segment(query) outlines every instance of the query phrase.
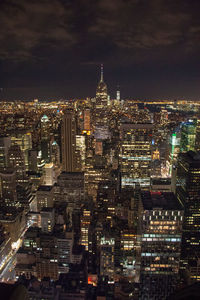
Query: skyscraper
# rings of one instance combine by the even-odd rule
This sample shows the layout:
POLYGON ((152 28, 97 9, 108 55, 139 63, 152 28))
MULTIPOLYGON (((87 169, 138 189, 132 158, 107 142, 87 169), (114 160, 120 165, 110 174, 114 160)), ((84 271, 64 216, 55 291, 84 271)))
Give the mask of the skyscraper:
POLYGON ((141 193, 141 206, 142 208, 140 213, 141 239, 141 294, 139 299, 164 299, 173 292, 175 286, 178 278, 180 254, 181 242, 181 234, 183 218, 183 207, 177 200, 173 193, 150 192, 149 191, 141 193))
POLYGON ((143 188, 150 186, 150 180, 152 155, 151 151, 152 143, 152 134, 153 124, 126 124, 121 124, 120 133, 121 142, 120 153, 121 180, 122 187, 129 186, 134 187, 135 184, 139 184, 143 188))
POLYGON ((101 75, 100 80, 97 87, 96 94, 96 101, 94 113, 94 118, 95 116, 94 122, 96 127, 99 126, 106 126, 107 124, 107 117, 106 113, 108 105, 108 99, 107 86, 105 82, 104 83, 103 72, 103 65, 101 65, 101 75))
POLYGON ((197 151, 200 151, 200 121, 199 117, 197 121, 196 132, 195 146, 195 150, 197 151))
POLYGON ((189 120, 189 121, 182 124, 181 131, 181 135, 180 148, 181 152, 186 152, 191 150, 194 151, 195 149, 196 130, 196 126, 197 124, 196 120, 189 120))
POLYGON ((25 167, 24 156, 21 150, 19 145, 13 145, 9 148, 8 155, 8 166, 14 170, 15 170, 16 174, 16 180, 18 184, 23 184, 25 181, 26 174, 25 171, 25 167))
POLYGON ((100 109, 105 107, 106 105, 107 107, 108 97, 107 90, 107 86, 105 82, 104 83, 103 72, 103 65, 101 65, 101 75, 100 80, 97 87, 96 94, 96 108, 100 108, 100 109))
POLYGON ((178 161, 177 169, 176 190, 177 197, 179 201, 183 204, 184 208, 183 238, 182 239, 182 256, 183 268, 187 268, 191 265, 197 264, 198 259, 200 256, 200 153, 198 152, 188 151, 190 152, 179 154, 178 161))
POLYGON ((65 113, 63 118, 62 127, 62 170, 66 172, 72 172, 76 171, 76 162, 75 157, 76 145, 76 126, 75 117, 73 111, 68 109, 65 113))
POLYGON ((11 139, 12 138, 4 136, 6 137, 0 137, 0 168, 3 169, 7 167, 8 163, 8 152, 9 148, 11 145, 11 139))

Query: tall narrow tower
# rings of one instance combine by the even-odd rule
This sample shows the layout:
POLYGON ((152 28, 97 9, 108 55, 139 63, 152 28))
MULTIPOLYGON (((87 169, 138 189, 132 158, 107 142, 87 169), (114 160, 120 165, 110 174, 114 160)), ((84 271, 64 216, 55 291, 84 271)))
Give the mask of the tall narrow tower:
POLYGON ((94 119, 94 124, 97 126, 103 126, 107 125, 107 118, 108 100, 107 86, 105 82, 104 83, 103 70, 103 65, 101 65, 101 69, 100 80, 97 86, 96 93, 96 101, 94 119))
POLYGON ((76 171, 76 166, 75 155, 76 147, 75 143, 76 133, 76 125, 75 118, 74 114, 72 110, 67 110, 64 115, 62 125, 62 170, 66 172, 72 172, 76 171))
POLYGON ((105 82, 104 83, 103 72, 103 64, 101 64, 101 73, 100 80, 97 87, 96 94, 97 107, 102 108, 105 106, 103 105, 107 105, 107 100, 108 96, 107 91, 107 86, 105 82))

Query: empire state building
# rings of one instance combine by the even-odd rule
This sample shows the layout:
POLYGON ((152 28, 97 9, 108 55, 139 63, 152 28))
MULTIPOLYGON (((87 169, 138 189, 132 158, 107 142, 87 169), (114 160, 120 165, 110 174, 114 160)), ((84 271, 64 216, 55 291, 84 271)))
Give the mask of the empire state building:
POLYGON ((101 77, 97 87, 96 94, 96 108, 97 110, 101 110, 106 108, 108 104, 108 99, 107 86, 105 82, 104 83, 103 74, 103 65, 101 65, 101 77))
POLYGON ((103 72, 103 65, 101 65, 101 75, 100 80, 97 87, 96 92, 96 100, 94 113, 95 119, 94 123, 96 128, 98 127, 107 126, 107 117, 108 103, 108 99, 107 86, 105 82, 104 83, 103 72))

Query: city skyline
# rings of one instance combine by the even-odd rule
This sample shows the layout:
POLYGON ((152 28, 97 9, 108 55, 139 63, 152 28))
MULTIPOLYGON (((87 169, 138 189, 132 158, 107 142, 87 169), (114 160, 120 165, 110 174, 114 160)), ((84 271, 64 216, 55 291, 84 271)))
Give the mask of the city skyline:
POLYGON ((14 100, 18 99, 27 100, 38 98, 42 100, 50 98, 59 99, 91 97, 95 96, 95 87, 99 79, 99 65, 104 62, 105 70, 105 81, 108 85, 109 93, 113 99, 118 85, 124 98, 137 98, 141 99, 168 98, 199 99, 199 83, 200 75, 199 70, 200 60, 198 54, 200 45, 199 40, 200 26, 199 15, 200 1, 169 1, 153 0, 147 3, 143 1, 131 1, 125 2, 121 0, 113 1, 99 1, 69 2, 58 0, 48 1, 35 1, 31 3, 23 0, 13 1, 3 0, 0 4, 0 17, 1 21, 0 32, 0 86, 1 90, 0 99, 9 100, 14 100))

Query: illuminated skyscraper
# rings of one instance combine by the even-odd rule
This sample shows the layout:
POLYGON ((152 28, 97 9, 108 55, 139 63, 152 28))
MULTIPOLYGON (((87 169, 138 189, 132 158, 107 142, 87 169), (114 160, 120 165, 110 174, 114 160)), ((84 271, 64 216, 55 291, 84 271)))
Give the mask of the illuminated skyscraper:
POLYGON ((26 171, 28 171, 29 167, 29 150, 33 149, 32 148, 32 137, 31 133, 27 132, 28 133, 19 133, 17 132, 14 137, 13 135, 11 138, 11 141, 12 145, 16 145, 15 144, 19 145, 21 150, 24 155, 25 165, 26 171))
POLYGON ((190 120, 187 122, 182 124, 181 133, 180 150, 181 152, 185 152, 190 151, 190 150, 195 151, 195 147, 196 131, 196 121, 190 120))
POLYGON ((189 264, 190 265, 197 265, 197 261, 200 256, 200 191, 200 154, 192 151, 187 152, 179 154, 178 159, 177 171, 176 190, 178 200, 184 205, 184 209, 183 237, 182 242, 182 255, 183 267, 187 268, 189 264))
POLYGON ((8 150, 11 145, 11 138, 9 137, 0 137, 0 168, 3 169, 7 167, 8 163, 8 150))
POLYGON ((149 192, 141 192, 141 206, 142 208, 140 213, 141 239, 141 294, 139 299, 166 299, 166 297, 172 293, 177 283, 179 268, 180 255, 182 226, 183 218, 183 207, 177 200, 173 193, 149 192))
POLYGON ((50 126, 51 124, 47 115, 43 115, 43 117, 41 119, 41 138, 40 145, 41 143, 41 150, 42 160, 45 162, 49 162, 50 160, 50 138, 49 134, 50 130, 50 126))
POLYGON ((195 150, 198 151, 200 151, 200 119, 197 120, 196 133, 195 146, 195 150))
POLYGON ((94 113, 94 115, 95 119, 94 122, 96 126, 103 126, 107 125, 107 117, 106 113, 108 105, 108 99, 107 86, 105 82, 104 83, 103 72, 103 65, 101 65, 101 77, 97 87, 96 94, 95 115, 94 113))
POLYGON ((8 155, 8 166, 14 170, 15 170, 16 174, 16 180, 18 184, 23 184, 25 181, 26 174, 25 171, 25 167, 24 156, 19 146, 20 145, 13 145, 9 148, 8 155))
POLYGON ((153 124, 122 124, 120 130, 121 139, 120 156, 121 178, 122 187, 129 186, 135 187, 134 186, 139 183, 142 188, 150 186, 151 165, 152 157, 151 148, 152 150, 152 134, 153 124))
POLYGON ((101 65, 101 77, 99 83, 97 87, 96 94, 96 107, 97 109, 101 109, 105 107, 106 106, 107 106, 108 97, 107 90, 107 86, 105 82, 104 83, 103 72, 103 65, 101 65))
POLYGON ((0 174, 0 189, 1 203, 2 201, 5 206, 18 206, 19 204, 17 200, 16 183, 16 172, 8 169, 3 171, 0 174))
POLYGON ((76 171, 76 162, 75 158, 76 144, 76 127, 75 116, 73 111, 68 109, 65 113, 64 116, 62 124, 62 170, 66 172, 72 172, 76 171))
POLYGON ((85 109, 84 114, 84 131, 90 132, 89 131, 91 130, 90 117, 90 109, 85 109))

